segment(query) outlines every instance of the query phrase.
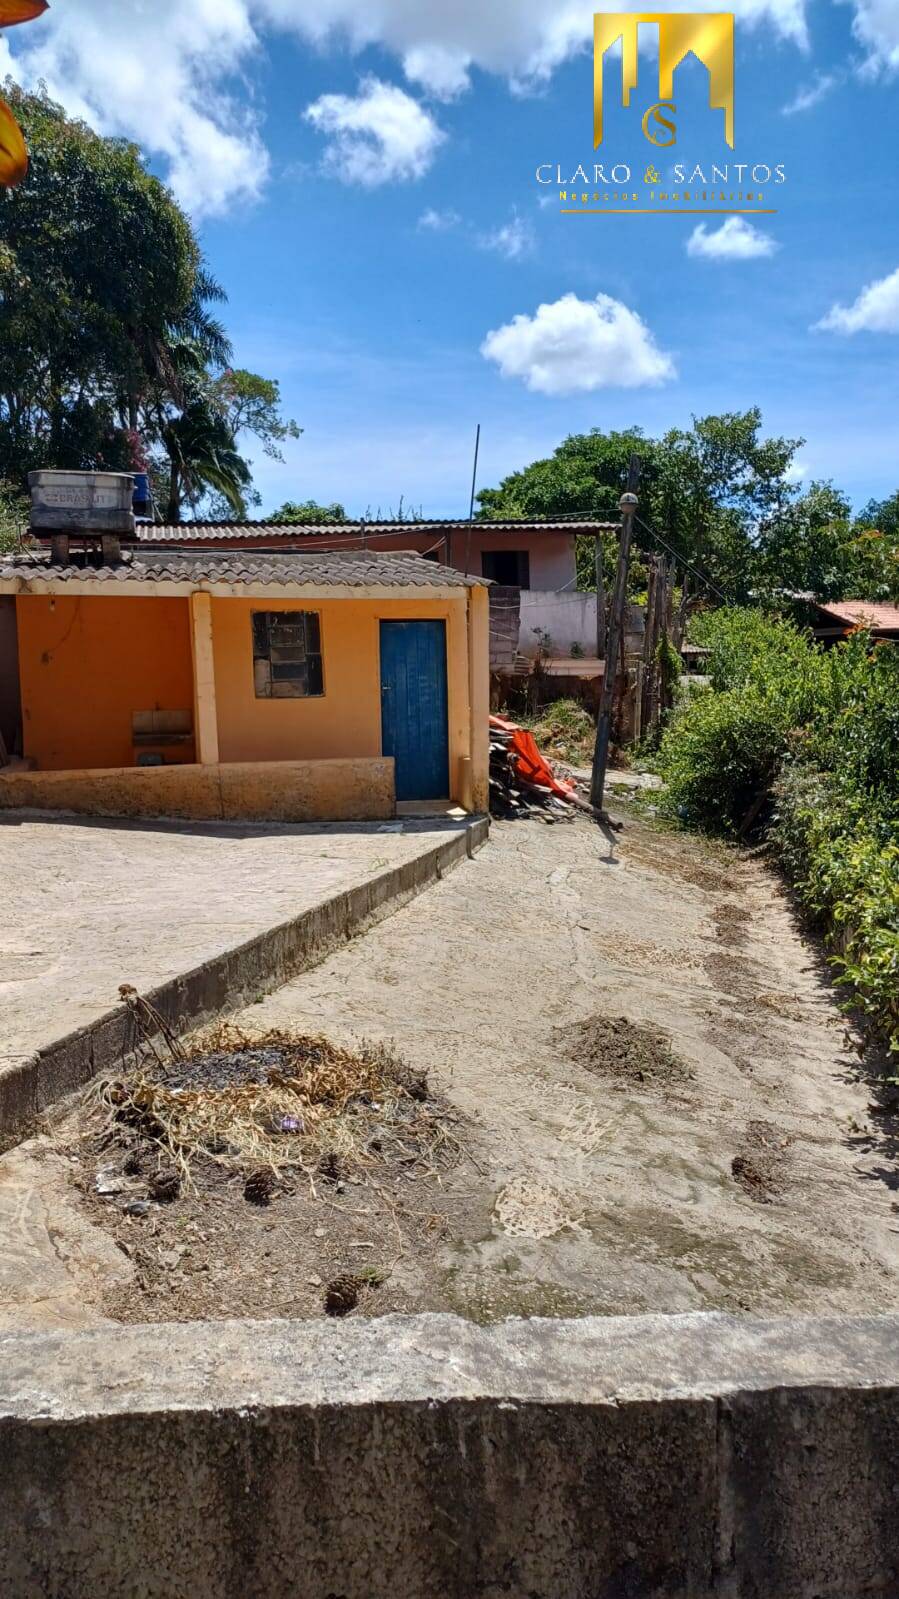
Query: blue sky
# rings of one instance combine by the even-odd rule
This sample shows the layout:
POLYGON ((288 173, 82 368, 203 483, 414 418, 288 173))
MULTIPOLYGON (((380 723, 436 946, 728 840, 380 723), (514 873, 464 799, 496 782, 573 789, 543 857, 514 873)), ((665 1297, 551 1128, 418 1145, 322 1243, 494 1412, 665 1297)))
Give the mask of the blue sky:
POLYGON ((255 459, 264 511, 287 498, 341 499, 352 513, 395 510, 401 497, 429 516, 466 513, 475 423, 482 423, 481 485, 551 450, 568 432, 639 424, 651 432, 689 423, 691 414, 761 405, 767 429, 807 438, 799 458, 807 477, 832 477, 857 502, 898 488, 899 223, 893 154, 899 117, 899 1, 745 0, 736 22, 736 149, 724 145, 722 113, 708 110, 705 69, 690 61, 677 73, 677 148, 658 152, 640 134, 640 111, 656 98, 654 61, 644 51, 633 111, 620 110, 616 63, 607 64, 607 128, 602 150, 592 152, 591 10, 563 0, 443 0, 265 0, 252 10, 240 0, 57 0, 48 16, 0 40, 0 59, 21 82, 44 77, 52 93, 104 131, 135 136, 196 218, 212 268, 230 293, 226 316, 238 362, 280 380, 286 409, 305 430, 283 466, 255 459), (788 181, 763 193, 778 215, 724 221, 697 217, 561 216, 557 189, 537 185, 538 163, 628 162, 639 177, 652 159, 668 177, 673 163, 782 163, 788 181))

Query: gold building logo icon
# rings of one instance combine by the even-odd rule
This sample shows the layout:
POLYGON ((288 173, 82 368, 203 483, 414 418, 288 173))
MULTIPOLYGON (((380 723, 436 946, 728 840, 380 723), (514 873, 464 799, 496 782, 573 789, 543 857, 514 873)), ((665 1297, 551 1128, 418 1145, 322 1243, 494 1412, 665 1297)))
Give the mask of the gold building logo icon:
POLYGON ((643 132, 652 143, 665 146, 676 142, 676 125, 661 113, 675 111, 672 101, 675 70, 691 52, 709 71, 709 107, 724 111, 726 143, 734 148, 734 14, 598 13, 594 15, 594 149, 603 141, 603 73, 605 54, 621 40, 622 105, 628 107, 638 74, 638 29, 640 24, 657 24, 659 33, 658 100, 643 116, 643 132), (653 124, 671 133, 667 139, 650 129, 653 124))

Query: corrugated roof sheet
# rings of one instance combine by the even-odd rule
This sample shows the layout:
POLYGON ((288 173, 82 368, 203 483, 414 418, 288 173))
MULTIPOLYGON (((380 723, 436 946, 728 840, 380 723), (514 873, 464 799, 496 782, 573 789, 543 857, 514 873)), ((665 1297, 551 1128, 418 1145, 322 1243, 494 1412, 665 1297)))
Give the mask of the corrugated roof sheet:
POLYGON ((867 624, 874 630, 899 631, 899 606, 884 602, 873 602, 865 600, 847 600, 839 602, 818 603, 818 608, 848 626, 863 626, 867 624))
POLYGON ((0 581, 14 578, 40 582, 90 581, 105 585, 145 582, 303 586, 398 587, 436 588, 486 586, 484 578, 468 577, 454 569, 412 553, 382 554, 356 550, 330 553, 303 552, 267 555, 244 552, 177 552, 156 556, 149 553, 128 557, 115 566, 102 566, 83 559, 64 565, 51 565, 46 553, 0 558, 0 581))
POLYGON ((360 537, 373 538, 418 532, 438 534, 449 531, 473 529, 492 532, 547 531, 584 532, 617 531, 618 522, 573 521, 511 520, 469 523, 467 519, 390 522, 350 522, 339 524, 274 523, 262 521, 193 522, 171 525, 137 524, 137 534, 141 543, 184 543, 211 538, 232 541, 262 540, 307 537, 360 537))

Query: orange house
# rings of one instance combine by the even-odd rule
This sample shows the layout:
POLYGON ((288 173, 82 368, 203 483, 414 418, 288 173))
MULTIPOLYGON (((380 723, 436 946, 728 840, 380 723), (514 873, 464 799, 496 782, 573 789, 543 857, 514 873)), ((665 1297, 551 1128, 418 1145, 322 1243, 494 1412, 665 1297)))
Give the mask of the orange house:
POLYGON ((489 628, 486 584, 412 554, 135 553, 113 566, 99 566, 89 557, 54 566, 44 554, 0 559, 0 661, 16 663, 18 684, 7 667, 3 706, 18 702, 11 763, 0 768, 0 807, 30 806, 111 815, 299 821, 389 818, 402 806, 455 804, 469 811, 486 811, 488 774, 489 628))

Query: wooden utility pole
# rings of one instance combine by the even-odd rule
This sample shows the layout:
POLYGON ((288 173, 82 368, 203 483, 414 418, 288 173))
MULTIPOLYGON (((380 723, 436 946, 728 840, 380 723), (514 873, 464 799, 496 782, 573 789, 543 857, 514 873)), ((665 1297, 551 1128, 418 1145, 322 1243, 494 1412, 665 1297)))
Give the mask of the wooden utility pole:
POLYGON ((604 660, 606 653, 606 603, 604 577, 603 544, 602 536, 598 531, 595 536, 595 552, 596 624, 596 655, 599 660, 604 660))
POLYGON ((465 544, 465 565, 464 570, 466 577, 469 573, 471 556, 471 543, 478 465, 481 426, 478 422, 475 442, 468 526, 465 544))
POLYGON ((654 663, 653 655, 655 618, 658 599, 659 577, 659 566, 658 557, 654 555, 650 559, 648 569, 647 600, 644 619, 644 633, 642 653, 642 684, 640 721, 642 730, 649 726, 651 714, 652 690, 654 663))
POLYGON ((679 605, 675 614, 672 637, 673 645, 679 652, 683 643, 690 597, 689 589, 690 573, 685 569, 681 586, 681 596, 679 605))
POLYGON ((631 544, 634 519, 638 502, 636 493, 640 472, 640 459, 635 453, 630 459, 626 491, 620 499, 621 525, 618 558, 606 644, 606 657, 599 708, 591 781, 591 802, 595 809, 602 810, 618 664, 623 641, 631 544))

